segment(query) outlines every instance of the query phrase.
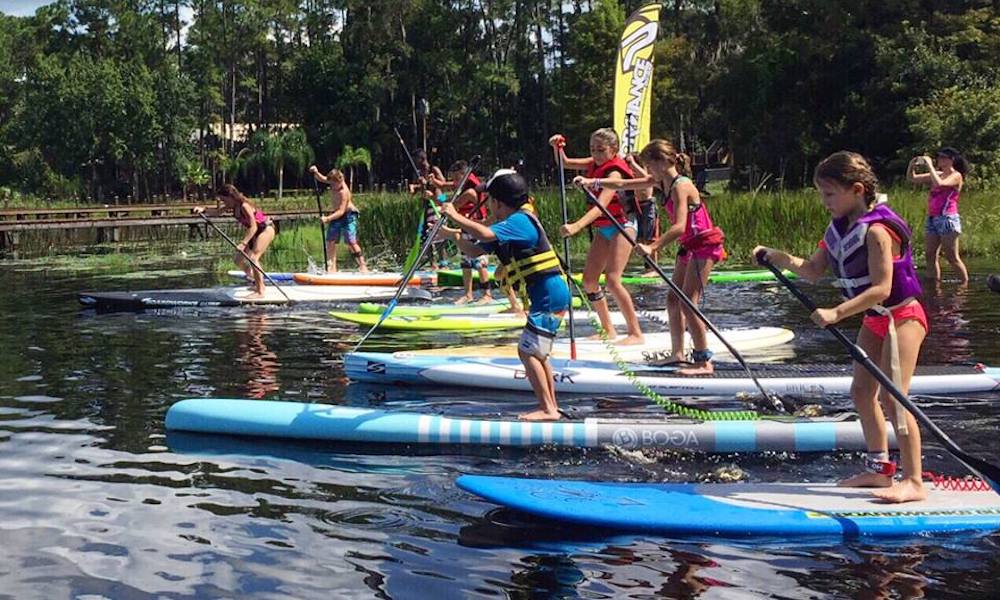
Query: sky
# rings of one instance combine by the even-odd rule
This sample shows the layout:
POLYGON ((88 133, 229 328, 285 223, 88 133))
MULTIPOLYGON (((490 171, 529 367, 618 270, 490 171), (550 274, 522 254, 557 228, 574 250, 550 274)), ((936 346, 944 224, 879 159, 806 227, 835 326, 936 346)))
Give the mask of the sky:
POLYGON ((29 16, 33 15, 38 7, 51 3, 52 0, 0 0, 0 13, 16 16, 29 16))

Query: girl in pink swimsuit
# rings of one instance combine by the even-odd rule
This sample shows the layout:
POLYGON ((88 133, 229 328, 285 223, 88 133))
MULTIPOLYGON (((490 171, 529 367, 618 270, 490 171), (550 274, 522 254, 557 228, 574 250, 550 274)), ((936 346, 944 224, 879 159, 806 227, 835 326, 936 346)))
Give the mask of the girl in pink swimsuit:
POLYGON ((958 202, 969 164, 955 148, 945 147, 937 153, 936 164, 927 156, 914 157, 909 163, 907 177, 911 182, 930 187, 928 202, 928 216, 925 228, 925 244, 926 276, 933 280, 940 280, 939 254, 943 248, 946 259, 958 273, 964 286, 969 279, 966 267, 960 257, 958 239, 961 232, 961 221, 958 212, 958 202), (919 165, 923 165, 927 172, 918 174, 915 169, 919 165))

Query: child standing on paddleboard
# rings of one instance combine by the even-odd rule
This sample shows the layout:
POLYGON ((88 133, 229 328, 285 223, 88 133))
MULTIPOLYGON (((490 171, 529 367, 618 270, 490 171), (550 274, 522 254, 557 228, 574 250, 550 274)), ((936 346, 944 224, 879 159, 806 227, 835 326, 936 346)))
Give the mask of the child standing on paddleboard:
POLYGON ((191 210, 196 214, 204 213, 208 216, 219 216, 224 210, 230 211, 233 216, 246 230, 244 237, 238 245, 235 260, 237 266, 243 270, 248 278, 253 280, 254 294, 247 299, 263 298, 265 290, 264 279, 260 263, 261 258, 276 235, 276 230, 272 221, 265 213, 256 207, 233 184, 225 184, 219 189, 217 196, 223 202, 225 209, 207 209, 198 205, 191 210), (244 252, 257 267, 256 269, 244 258, 244 252))
MULTIPOLYGON (((671 224, 653 243, 636 245, 636 251, 645 256, 651 256, 662 247, 677 240, 680 246, 672 276, 673 281, 695 305, 699 303, 713 266, 725 258, 723 231, 713 224, 707 208, 690 177, 690 158, 676 150, 668 140, 656 139, 647 144, 639 155, 649 174, 637 179, 625 180, 579 177, 573 182, 583 186, 599 186, 608 190, 641 189, 656 184, 664 191, 664 206, 671 224)), ((671 354, 667 361, 658 364, 686 364, 684 349, 684 332, 689 330, 693 343, 692 366, 678 370, 679 375, 705 375, 715 372, 711 360, 713 354, 708 348, 707 328, 704 322, 672 292, 667 297, 667 307, 672 345, 671 354)))
MULTIPOLYGON (((604 274, 606 287, 614 298, 626 321, 628 334, 619 344, 642 344, 644 340, 632 299, 621 279, 632 250, 631 244, 619 234, 618 229, 597 207, 591 207, 579 220, 562 226, 560 232, 563 237, 573 236, 592 225, 594 229, 593 240, 583 269, 583 287, 600 320, 602 328, 606 331, 609 339, 615 339, 617 332, 612 322, 604 292, 600 285, 600 276, 604 274)), ((585 158, 567 158, 564 151, 565 139, 561 134, 553 135, 549 141, 557 160, 561 157, 566 169, 585 171, 586 177, 593 180, 610 181, 633 178, 632 170, 618 154, 620 140, 613 129, 603 128, 593 132, 590 139, 590 156, 585 158)), ((636 208, 634 199, 612 189, 596 186, 594 192, 597 199, 630 234, 634 239, 637 228, 635 218, 636 208)))
MULTIPOLYGON (((479 302, 489 302, 493 300, 490 288, 490 275, 487 269, 486 255, 472 256, 463 252, 461 262, 464 291, 464 295, 457 300, 455 304, 465 304, 474 300, 472 277, 473 268, 478 270, 479 280, 479 286, 483 293, 479 302)), ((478 191, 481 181, 474 173, 470 173, 461 192, 454 202, 461 214, 465 217, 481 223, 487 220, 487 210, 484 195, 478 191)), ((468 163, 462 159, 452 164, 448 171, 448 180, 443 183, 442 188, 453 190, 468 168, 468 163)), ((471 240, 466 233, 462 235, 471 240)))
MULTIPOLYGON (((419 149, 414 152, 412 157, 420 175, 418 181, 409 185, 409 190, 411 194, 419 196, 420 200, 424 205, 423 224, 420 236, 420 244, 425 243, 428 234, 437 222, 439 210, 438 205, 446 199, 439 185, 446 180, 439 167, 431 165, 425 150, 419 149)), ((432 245, 430 256, 430 270, 436 271, 439 265, 445 262, 445 248, 444 243, 435 241, 432 245)))
POLYGON ((907 172, 907 177, 911 182, 930 187, 928 202, 928 215, 925 228, 925 245, 926 277, 933 280, 941 280, 939 254, 943 248, 946 259, 959 274, 962 285, 966 285, 969 279, 967 269, 960 257, 958 239, 962 230, 960 217, 958 211, 958 204, 968 166, 963 156, 955 148, 945 147, 938 152, 935 164, 928 155, 916 157, 910 161, 907 172), (916 166, 923 166, 927 172, 916 174, 916 166))
POLYGON ((316 166, 310 166, 309 170, 317 181, 330 185, 330 193, 333 212, 321 217, 322 224, 327 225, 325 244, 327 248, 328 261, 326 267, 327 272, 337 272, 337 266, 336 245, 342 239, 347 245, 350 253, 357 263, 359 272, 364 273, 368 271, 361 247, 358 241, 358 224, 360 212, 354 204, 351 191, 344 178, 342 172, 337 169, 333 169, 326 175, 321 174, 316 166))
POLYGON ((450 234, 462 251, 474 256, 488 252, 494 253, 506 268, 507 283, 520 294, 525 294, 529 301, 527 322, 518 345, 518 355, 522 362, 539 404, 539 410, 519 415, 521 420, 538 421, 558 420, 560 416, 555 396, 554 375, 549 359, 555 336, 570 301, 570 293, 558 260, 537 217, 524 208, 529 199, 526 181, 512 169, 499 169, 486 183, 488 209, 496 218, 496 222, 489 226, 462 215, 452 202, 442 205, 442 212, 473 239, 466 239, 459 235, 450 234))
MULTIPOLYGON (((928 331, 927 317, 918 299, 922 291, 912 259, 911 245, 912 235, 907 223, 884 203, 876 203, 876 176, 866 160, 854 152, 838 152, 821 161, 814 171, 814 181, 824 205, 833 217, 816 252, 806 259, 761 246, 754 248, 754 256, 763 256, 776 267, 788 269, 809 280, 815 281, 829 269, 835 278, 835 285, 842 289, 845 300, 833 308, 819 308, 812 315, 812 320, 821 327, 833 325, 853 315, 865 312, 857 343, 894 381, 903 394, 907 394, 922 343, 928 331)), ((921 442, 920 434, 915 418, 880 387, 875 378, 859 363, 855 363, 851 393, 861 421, 868 449, 864 472, 841 482, 841 486, 886 488, 875 492, 876 496, 890 502, 904 502, 924 499, 928 493, 922 483, 921 442), (894 428, 901 456, 903 479, 894 484, 896 464, 889 461, 885 409, 894 428)))

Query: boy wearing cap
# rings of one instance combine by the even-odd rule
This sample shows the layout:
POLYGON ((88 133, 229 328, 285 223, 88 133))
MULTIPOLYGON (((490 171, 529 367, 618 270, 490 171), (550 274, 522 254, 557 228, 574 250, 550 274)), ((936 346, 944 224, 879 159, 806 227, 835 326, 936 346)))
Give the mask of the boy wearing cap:
POLYGON ((555 336, 570 301, 570 294, 558 260, 537 217, 523 207, 528 201, 528 188, 523 178, 512 169, 499 169, 484 185, 489 211, 496 216, 496 222, 489 226, 465 217, 450 203, 443 204, 442 212, 473 239, 469 241, 454 233, 449 233, 463 252, 475 256, 488 252, 494 253, 506 268, 506 283, 520 295, 527 297, 529 304, 527 322, 518 345, 518 353, 539 403, 539 410, 519 415, 519 419, 534 421, 558 420, 560 416, 555 396, 554 376, 549 358, 555 336))

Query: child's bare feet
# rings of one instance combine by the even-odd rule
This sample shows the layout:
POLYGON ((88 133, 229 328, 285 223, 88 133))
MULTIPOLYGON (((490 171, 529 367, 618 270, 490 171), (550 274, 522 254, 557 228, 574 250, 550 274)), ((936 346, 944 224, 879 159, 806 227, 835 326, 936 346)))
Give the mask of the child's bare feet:
POLYGON ((644 337, 641 335, 629 335, 624 338, 616 342, 617 345, 627 346, 628 345, 640 345, 644 343, 644 337))
POLYGON ((518 420, 527 421, 556 421, 561 418, 561 414, 558 412, 549 412, 542 410, 538 410, 518 415, 518 420))
POLYGON ((488 304, 494 302, 494 299, 490 293, 485 293, 480 299, 475 302, 477 304, 488 304))
POLYGON ((695 363, 694 366, 678 369, 675 374, 682 376, 697 376, 710 375, 714 373, 714 365, 710 362, 704 362, 702 363, 695 363))
POLYGON ((463 295, 463 296, 457 299, 454 303, 454 304, 459 305, 467 304, 473 300, 473 297, 470 295, 463 295))
POLYGON ((854 487, 875 488, 873 487, 887 488, 891 486, 893 482, 891 477, 875 473, 864 472, 839 482, 837 486, 844 487, 854 487))
POLYGON ((921 481, 908 478, 885 488, 873 492, 874 496, 888 503, 902 503, 914 501, 918 501, 926 499, 928 493, 926 488, 921 481))

